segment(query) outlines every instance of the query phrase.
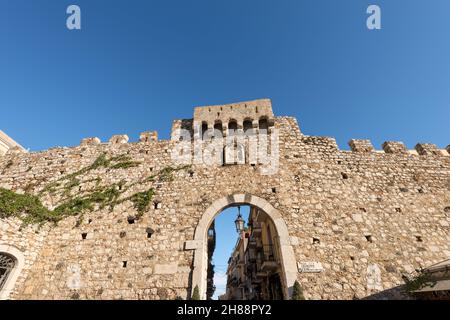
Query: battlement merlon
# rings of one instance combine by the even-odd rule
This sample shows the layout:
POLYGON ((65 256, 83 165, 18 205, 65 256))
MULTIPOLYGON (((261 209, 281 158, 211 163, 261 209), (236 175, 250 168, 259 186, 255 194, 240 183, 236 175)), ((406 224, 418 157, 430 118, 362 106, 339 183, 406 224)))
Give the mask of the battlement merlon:
MULTIPOLYGON (((148 131, 140 133, 139 140, 140 143, 157 142, 158 140, 158 133, 155 131, 148 131)), ((114 135, 110 138, 108 143, 112 145, 116 145, 125 144, 129 142, 129 137, 126 135, 114 135)), ((93 146, 98 145, 102 143, 100 139, 97 137, 90 137, 88 138, 81 139, 80 146, 93 146)))
POLYGON ((252 125, 254 128, 258 126, 260 120, 264 120, 268 122, 270 126, 274 121, 274 115, 272 109, 272 103, 270 99, 257 99, 259 100, 248 101, 222 105, 203 106, 195 107, 194 112, 194 126, 196 125, 200 126, 206 124, 208 129, 212 129, 219 122, 225 129, 231 121, 236 121, 238 129, 242 129, 245 121, 251 121, 252 125))

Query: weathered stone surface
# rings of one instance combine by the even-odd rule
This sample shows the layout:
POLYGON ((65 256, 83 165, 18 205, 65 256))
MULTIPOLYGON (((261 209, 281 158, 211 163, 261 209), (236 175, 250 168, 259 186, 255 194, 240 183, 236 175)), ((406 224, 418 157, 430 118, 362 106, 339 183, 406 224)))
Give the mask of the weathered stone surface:
POLYGON ((199 248, 200 248, 201 244, 201 242, 197 240, 193 240, 189 241, 186 241, 185 244, 185 248, 183 249, 188 250, 193 250, 199 248))
POLYGON ((14 146, 10 148, 7 152, 9 154, 16 154, 25 153, 26 151, 20 146, 14 146))
POLYGON ((353 139, 349 141, 349 145, 352 151, 357 152, 370 152, 374 150, 372 143, 371 144, 370 140, 359 140, 353 139))
MULTIPOLYGON (((190 291, 190 277, 194 263, 194 233, 206 209, 217 200, 228 197, 233 204, 235 194, 254 195, 270 203, 287 226, 286 245, 292 245, 296 262, 314 261, 323 265, 323 273, 296 273, 307 299, 348 299, 370 297, 403 284, 402 275, 450 258, 450 155, 435 156, 436 148, 424 144, 417 148, 421 156, 396 151, 391 143, 384 152, 371 152, 371 147, 354 144, 355 152, 339 150, 333 138, 305 136, 301 133, 295 119, 288 117, 274 117, 274 128, 279 130, 279 167, 275 174, 263 175, 259 164, 216 166, 195 163, 189 169, 172 172, 172 178, 142 183, 167 167, 175 167, 170 154, 178 142, 162 140, 151 143, 127 143, 128 137, 116 135, 110 144, 89 144, 72 148, 56 148, 39 152, 0 155, 0 187, 38 195, 48 208, 55 208, 66 196, 75 197, 97 185, 108 186, 123 181, 127 188, 123 198, 154 186, 155 197, 140 217, 131 200, 112 207, 98 208, 79 217, 68 217, 55 225, 48 223, 41 227, 24 225, 16 218, 0 218, 0 245, 13 246, 23 253, 24 264, 10 297, 14 299, 163 299, 186 298, 190 291), (109 157, 126 155, 135 165, 115 169, 100 167, 87 173, 67 191, 63 185, 54 193, 41 191, 62 177, 88 167, 104 152, 109 157), (130 216, 139 217, 133 223, 127 222, 130 216)), ((192 128, 193 119, 174 122, 174 128, 192 128)), ((243 110, 238 116, 247 115, 243 110)), ((239 201, 249 201, 244 197, 239 201)))
POLYGON ((169 264, 156 264, 154 268, 154 274, 173 274, 177 273, 178 269, 178 264, 176 263, 171 263, 169 264))
POLYGON ((139 141, 142 142, 148 142, 157 141, 158 139, 158 135, 156 131, 151 131, 147 132, 142 132, 140 135, 139 141))
POLYGON ((89 137, 91 138, 86 138, 82 139, 82 140, 80 144, 82 146, 97 145, 101 143, 101 140, 97 137, 89 137))
POLYGON ((129 141, 129 137, 126 135, 115 135, 111 137, 109 141, 111 145, 112 144, 124 144, 128 142, 129 141))
POLYGON ((435 144, 424 143, 420 143, 416 145, 415 148, 419 154, 420 155, 442 155, 442 154, 439 150, 435 144))
POLYGON ((388 141, 386 142, 384 142, 382 146, 383 150, 387 153, 393 153, 391 154, 398 153, 407 153, 407 150, 405 146, 402 142, 388 141))

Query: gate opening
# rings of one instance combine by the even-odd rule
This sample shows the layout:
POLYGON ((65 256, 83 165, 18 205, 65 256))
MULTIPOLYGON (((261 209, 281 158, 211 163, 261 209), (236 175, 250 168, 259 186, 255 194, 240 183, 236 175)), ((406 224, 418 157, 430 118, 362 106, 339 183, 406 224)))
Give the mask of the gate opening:
POLYGON ((277 231, 271 218, 263 211, 255 206, 247 205, 238 205, 229 207, 216 216, 208 229, 208 256, 206 298, 224 300, 280 300, 284 298, 282 280, 283 276, 282 271, 280 248, 277 231), (238 223, 241 216, 244 223, 238 223))

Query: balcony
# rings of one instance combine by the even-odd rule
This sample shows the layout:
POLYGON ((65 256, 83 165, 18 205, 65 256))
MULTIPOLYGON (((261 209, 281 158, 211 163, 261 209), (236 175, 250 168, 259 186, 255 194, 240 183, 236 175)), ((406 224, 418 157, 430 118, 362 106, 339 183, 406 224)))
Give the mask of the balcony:
POLYGON ((252 236, 257 237, 261 236, 262 230, 262 223, 260 222, 253 222, 252 227, 252 236))
POLYGON ((263 259, 261 267, 261 271, 264 272, 270 272, 275 271, 279 268, 279 264, 276 257, 274 249, 275 248, 271 245, 264 245, 263 248, 263 253, 262 257, 263 259))

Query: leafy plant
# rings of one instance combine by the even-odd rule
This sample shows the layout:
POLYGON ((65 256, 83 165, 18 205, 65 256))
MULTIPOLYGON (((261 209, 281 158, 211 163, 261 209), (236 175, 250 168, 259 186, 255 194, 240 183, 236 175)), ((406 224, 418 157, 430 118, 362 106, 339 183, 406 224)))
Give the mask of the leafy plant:
POLYGON ((0 218, 15 217, 19 218, 30 223, 39 223, 43 221, 54 221, 55 215, 42 204, 39 198, 35 196, 27 194, 18 194, 12 191, 0 187, 0 218))
POLYGON ((422 270, 422 271, 419 275, 412 279, 410 279, 406 277, 404 277, 405 283, 405 291, 410 294, 427 286, 434 287, 437 283, 435 279, 429 274, 431 273, 422 270))
POLYGON ((148 209, 149 205, 152 200, 154 194, 154 190, 155 189, 151 188, 149 190, 142 192, 135 193, 135 194, 130 197, 135 209, 138 211, 139 215, 138 217, 142 216, 143 213, 148 209))
POLYGON ((293 292, 291 300, 305 300, 303 293, 303 290, 298 281, 295 281, 293 288, 293 292))
POLYGON ((200 297, 198 285, 196 285, 192 294, 191 300, 200 300, 200 297))

